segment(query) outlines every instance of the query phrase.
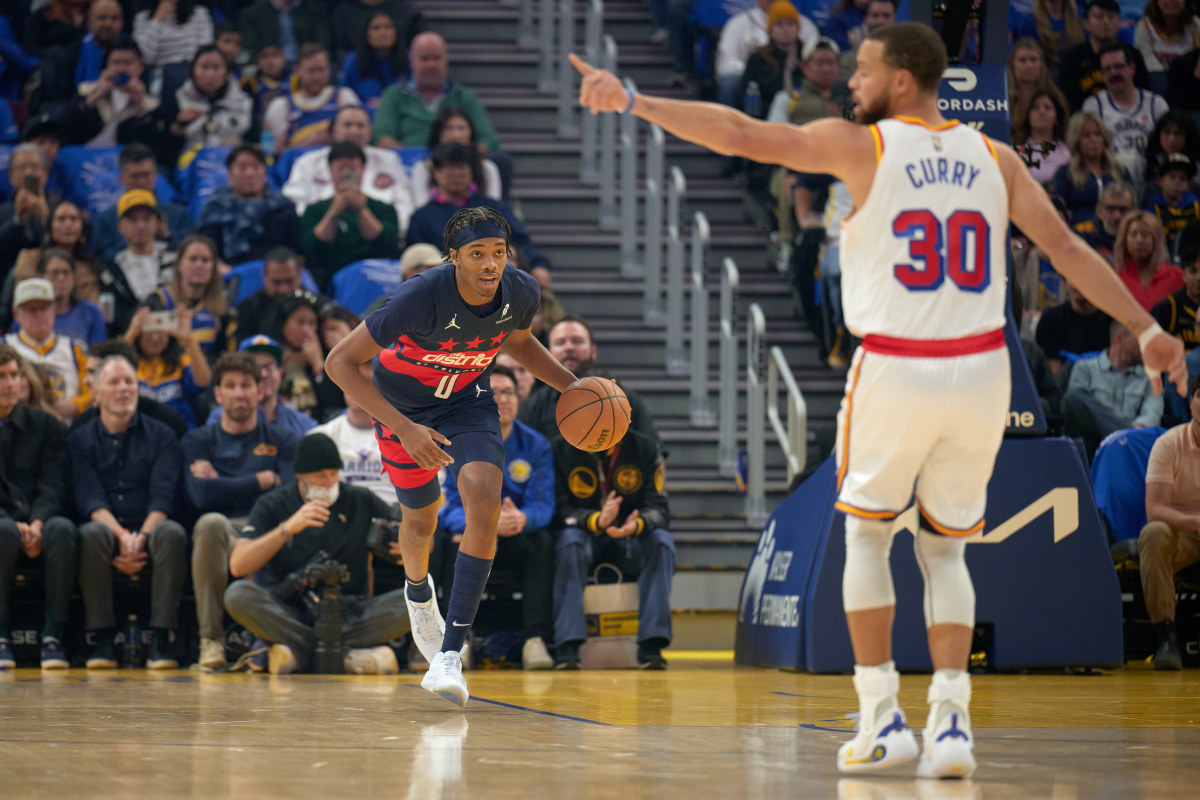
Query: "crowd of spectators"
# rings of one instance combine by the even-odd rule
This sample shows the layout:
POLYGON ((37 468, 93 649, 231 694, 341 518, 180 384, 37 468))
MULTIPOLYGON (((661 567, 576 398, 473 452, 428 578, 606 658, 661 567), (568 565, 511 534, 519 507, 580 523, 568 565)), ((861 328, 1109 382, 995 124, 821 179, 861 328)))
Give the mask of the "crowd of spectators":
MULTIPOLYGON (((441 263, 444 221, 461 205, 494 205, 513 228, 513 267, 531 270, 544 288, 535 330, 548 344, 562 312, 551 292, 550 264, 509 204, 513 166, 478 95, 454 79, 447 44, 408 0, 163 0, 133 4, 109 0, 7 3, 0 24, 0 145, 6 158, 0 192, 0 669, 14 666, 11 632, 41 624, 42 667, 114 668, 129 586, 149 589, 145 666, 169 669, 194 652, 208 669, 226 665, 230 617, 260 639, 255 665, 278 673, 311 668, 314 634, 304 609, 275 590, 321 550, 347 566, 346 670, 391 673, 408 657, 400 642, 409 627, 404 603, 385 587, 396 560, 366 555, 370 521, 398 517, 397 497, 382 471, 372 418, 324 375, 324 357, 395 285, 441 263), (16 619, 9 607, 15 573, 40 568, 46 597, 36 619, 16 619), (83 618, 68 620, 70 597, 79 590, 83 618), (87 633, 78 653, 67 623, 87 633), (180 619, 188 597, 195 601, 195 621, 180 619)), ((525 609, 500 624, 523 633, 512 659, 532 668, 554 667, 555 539, 566 524, 557 512, 553 414, 529 425, 517 421, 518 396, 540 395, 527 371, 493 377, 507 450, 501 547, 524 585, 525 609)), ((658 516, 643 507, 659 464, 652 422, 639 402, 640 423, 650 431, 644 488, 605 497, 603 525, 588 532, 614 540, 645 532, 657 599, 668 597, 672 567, 661 483, 653 497, 658 516)), ((642 664, 660 668, 669 638, 669 609, 661 609, 642 646, 642 664)), ((445 492, 443 549, 452 556, 457 493, 451 480, 445 492)), ((591 357, 574 364, 582 376, 594 369, 591 330, 577 317, 564 329, 585 336, 591 357)), ((565 667, 579 666, 574 622, 559 659, 565 667)), ((609 462, 584 464, 602 485, 609 462)))

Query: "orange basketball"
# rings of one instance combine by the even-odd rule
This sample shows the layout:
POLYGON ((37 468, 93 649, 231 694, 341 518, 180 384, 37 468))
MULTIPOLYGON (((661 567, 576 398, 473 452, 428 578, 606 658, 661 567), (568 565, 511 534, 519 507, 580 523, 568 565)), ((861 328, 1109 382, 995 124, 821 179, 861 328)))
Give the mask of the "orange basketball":
POLYGON ((565 440, 576 448, 591 452, 604 451, 622 439, 630 425, 630 405, 625 394, 615 382, 607 378, 589 377, 576 382, 561 395, 557 403, 556 418, 559 429, 565 440))

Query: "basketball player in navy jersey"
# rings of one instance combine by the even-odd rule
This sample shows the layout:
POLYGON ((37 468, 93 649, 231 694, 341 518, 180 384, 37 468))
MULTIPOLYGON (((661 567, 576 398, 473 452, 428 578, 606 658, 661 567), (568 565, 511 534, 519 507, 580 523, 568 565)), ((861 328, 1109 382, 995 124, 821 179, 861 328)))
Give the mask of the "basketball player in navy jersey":
POLYGON ((490 389, 491 366, 502 348, 539 379, 563 392, 577 379, 531 335, 530 324, 541 297, 537 282, 529 274, 508 266, 510 229, 503 217, 490 207, 460 209, 445 227, 443 250, 450 261, 401 283, 382 305, 329 353, 325 370, 347 395, 372 415, 383 462, 404 512, 399 544, 406 576, 406 596, 415 642, 431 664, 421 686, 463 706, 469 697, 459 654, 475 615, 495 554, 504 458, 498 410, 490 389), (427 568, 431 540, 435 531, 440 487, 436 475, 443 466, 454 472, 466 512, 466 525, 457 559, 446 624, 441 617, 427 568), (359 374, 358 365, 373 361, 373 381, 359 374))

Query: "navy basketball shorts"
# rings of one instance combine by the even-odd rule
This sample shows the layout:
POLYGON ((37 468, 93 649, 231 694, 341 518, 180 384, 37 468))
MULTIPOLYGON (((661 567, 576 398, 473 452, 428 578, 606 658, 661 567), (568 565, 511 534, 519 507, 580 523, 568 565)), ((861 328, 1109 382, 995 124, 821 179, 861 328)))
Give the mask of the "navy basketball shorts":
MULTIPOLYGON (((451 444, 443 448, 454 459, 449 468, 455 479, 464 464, 476 461, 491 463, 502 469, 504 464, 504 447, 500 432, 498 412, 493 404, 490 408, 468 408, 432 423, 415 419, 412 421, 429 426, 450 440, 451 444)), ((405 450, 398 438, 388 427, 375 420, 375 430, 384 469, 395 488, 397 497, 402 506, 415 509, 425 507, 437 501, 442 496, 437 470, 421 469, 405 450)))

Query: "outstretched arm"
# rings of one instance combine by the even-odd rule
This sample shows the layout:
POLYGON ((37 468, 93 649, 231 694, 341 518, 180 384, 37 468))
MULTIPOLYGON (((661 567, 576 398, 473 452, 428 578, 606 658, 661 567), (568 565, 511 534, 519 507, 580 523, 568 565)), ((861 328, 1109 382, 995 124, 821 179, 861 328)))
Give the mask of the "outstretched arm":
POLYGON ((562 365, 531 333, 530 328, 514 330, 503 346, 503 351, 511 355, 535 377, 560 392, 564 391, 576 380, 576 376, 562 365))
MULTIPOLYGON (((729 107, 713 103, 664 99, 636 93, 631 112, 680 138, 704 146, 721 154, 737 156, 769 164, 780 164, 794 171, 832 174, 843 180, 848 178, 852 165, 865 159, 874 164, 874 140, 869 128, 839 119, 823 119, 801 126, 759 121, 729 107)), ((569 55, 571 62, 582 75, 579 103, 594 112, 624 112, 629 105, 629 95, 620 80, 610 72, 593 67, 574 54, 569 55)))
MULTIPOLYGON (((1009 191, 1009 217, 1051 261, 1055 269, 1077 287, 1090 302, 1126 326, 1136 337, 1158 327, 1152 316, 1132 297, 1111 266, 1066 225, 1053 207, 1045 190, 1033 179, 1015 151, 1008 147, 996 146, 997 157, 1009 191)), ((1167 371, 1183 396, 1186 392, 1187 374, 1181 341, 1157 329, 1158 333, 1142 344, 1143 360, 1156 395, 1162 391, 1161 373, 1167 371)))

